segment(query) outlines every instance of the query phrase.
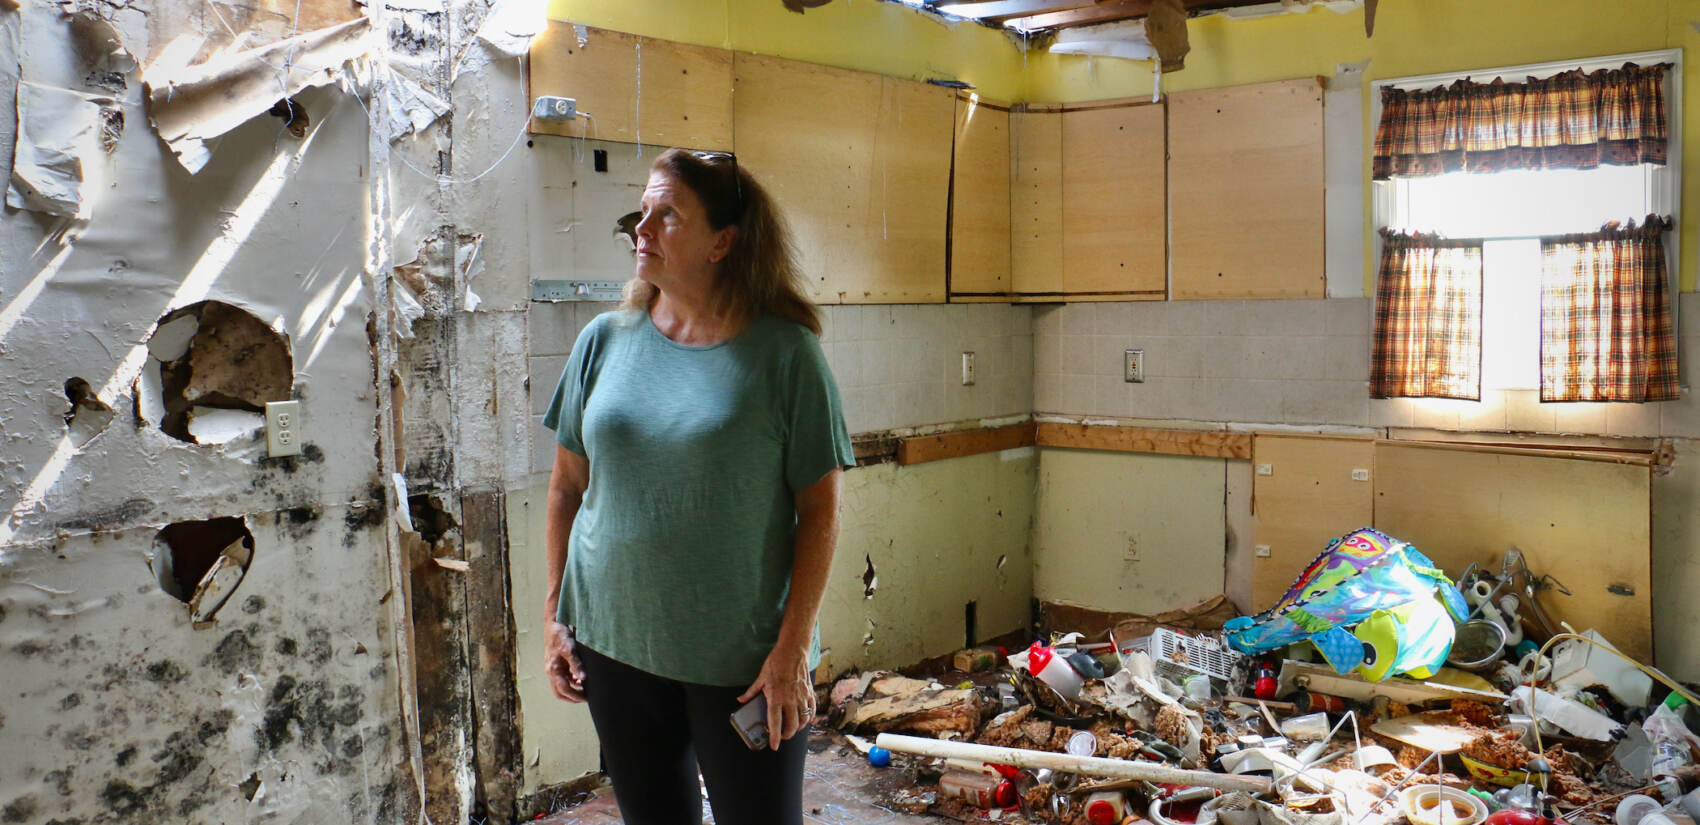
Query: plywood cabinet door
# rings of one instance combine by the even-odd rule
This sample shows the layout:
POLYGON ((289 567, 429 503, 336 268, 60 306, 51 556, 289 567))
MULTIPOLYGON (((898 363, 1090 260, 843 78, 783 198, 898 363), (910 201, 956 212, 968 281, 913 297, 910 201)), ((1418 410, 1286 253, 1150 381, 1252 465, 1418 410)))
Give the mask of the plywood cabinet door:
POLYGON ((1169 126, 1173 297, 1177 299, 1254 298, 1324 298, 1324 181, 1322 89, 1316 78, 1176 93, 1169 101, 1169 126))
POLYGON ((915 303, 944 302, 946 295, 946 257, 953 122, 955 102, 953 90, 915 81, 883 77, 881 104, 875 117, 875 140, 866 183, 867 204, 862 245, 867 252, 863 269, 836 284, 843 303, 915 303))
POLYGON ((1061 116, 1062 176, 1062 255, 1063 291, 1076 295, 1111 293, 1144 293, 1146 297, 1161 298, 1166 290, 1165 140, 1163 107, 1147 104, 1065 111, 1061 116))
POLYGON ((545 32, 535 39, 529 53, 531 100, 549 94, 576 99, 578 109, 591 115, 559 124, 532 119, 531 132, 634 143, 723 151, 732 151, 732 52, 586 27, 582 43, 570 22, 550 21, 545 32))
POLYGON ((875 123, 868 113, 879 110, 882 92, 880 76, 804 63, 740 53, 736 54, 734 96, 735 150, 740 161, 767 188, 790 226, 812 299, 821 303, 840 303, 837 287, 866 252, 861 246, 867 203, 866 183, 872 159, 875 123))
POLYGON ((1063 289, 1062 268, 1062 116, 1056 112, 1015 111, 1011 115, 1010 172, 1011 226, 1011 269, 1013 286, 1017 293, 1061 293, 1063 289))
POLYGON ((1375 440, 1368 438, 1258 434, 1253 441, 1253 541, 1256 551, 1251 563, 1251 604, 1244 607, 1256 611, 1268 610, 1333 538, 1374 523, 1373 479, 1375 440))
POLYGON ((922 84, 801 62, 740 53, 736 55, 734 95, 735 150, 739 159, 771 192, 792 229, 812 298, 821 303, 942 302, 953 102, 951 91, 922 84))
POLYGON ((1011 231, 1011 156, 1010 115, 1009 109, 963 97, 956 100, 956 121, 951 198, 951 219, 950 290, 953 296, 1006 295, 1012 291, 1010 235, 1011 231))

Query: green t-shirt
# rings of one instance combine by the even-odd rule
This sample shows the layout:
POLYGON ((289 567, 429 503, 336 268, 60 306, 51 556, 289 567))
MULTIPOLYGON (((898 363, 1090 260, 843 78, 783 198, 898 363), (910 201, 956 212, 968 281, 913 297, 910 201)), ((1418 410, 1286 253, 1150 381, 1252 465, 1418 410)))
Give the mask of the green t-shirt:
MULTIPOLYGON (((580 333, 544 420, 564 448, 589 458, 589 482, 571 531, 558 620, 574 628, 577 640, 606 656, 654 674, 690 683, 743 686, 755 680, 780 631, 793 563, 796 520, 793 495, 837 468, 855 465, 836 385, 815 335, 799 324, 774 317, 759 318, 734 338, 702 348, 675 343, 659 332, 646 312, 602 313, 580 333)), ((811 641, 810 668, 818 664, 818 630, 811 641)))

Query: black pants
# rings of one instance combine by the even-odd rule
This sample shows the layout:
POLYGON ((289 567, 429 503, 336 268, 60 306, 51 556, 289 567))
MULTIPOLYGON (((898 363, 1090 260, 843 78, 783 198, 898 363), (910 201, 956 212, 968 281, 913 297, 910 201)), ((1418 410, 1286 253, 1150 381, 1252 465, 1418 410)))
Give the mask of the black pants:
POLYGON ((623 819, 629 825, 681 825, 701 822, 699 768, 717 825, 801 825, 802 819, 801 791, 806 732, 781 743, 780 750, 750 751, 728 721, 745 687, 720 687, 679 682, 635 669, 580 645, 576 649, 585 675, 584 688, 606 766, 623 819))

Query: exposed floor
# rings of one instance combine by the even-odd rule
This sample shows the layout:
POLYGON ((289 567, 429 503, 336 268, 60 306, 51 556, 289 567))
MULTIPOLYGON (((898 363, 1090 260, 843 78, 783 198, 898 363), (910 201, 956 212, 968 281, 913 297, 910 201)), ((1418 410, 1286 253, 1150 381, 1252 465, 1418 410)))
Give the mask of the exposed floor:
MULTIPOLYGON (((829 731, 811 727, 810 753, 806 760, 803 791, 805 822, 829 825, 888 825, 892 823, 923 825, 955 822, 941 817, 903 813, 884 806, 894 791, 912 785, 912 779, 904 770, 874 768, 859 752, 835 739, 829 731)), ((611 789, 603 788, 583 803, 537 821, 539 825, 606 825, 623 822, 611 789)), ((713 824, 714 820, 705 798, 703 809, 704 822, 713 824)))

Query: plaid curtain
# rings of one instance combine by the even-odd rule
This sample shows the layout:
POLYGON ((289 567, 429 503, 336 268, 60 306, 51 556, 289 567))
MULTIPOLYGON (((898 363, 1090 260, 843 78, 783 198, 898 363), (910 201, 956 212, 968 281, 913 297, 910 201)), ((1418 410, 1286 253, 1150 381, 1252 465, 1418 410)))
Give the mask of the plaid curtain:
POLYGON ((1678 399, 1677 366, 1663 235, 1671 226, 1669 219, 1650 215, 1642 226, 1607 224, 1600 232, 1542 238, 1541 400, 1546 401, 1600 401, 1639 402, 1678 399))
POLYGON ((1373 335, 1371 393, 1373 397, 1434 397, 1480 400, 1482 272, 1482 243, 1481 239, 1448 240, 1432 235, 1397 233, 1383 228, 1373 335))
POLYGON ((1585 73, 1577 69, 1546 78, 1529 78, 1523 83, 1505 83, 1501 78, 1485 84, 1463 79, 1448 86, 1425 90, 1403 90, 1384 87, 1372 163, 1372 178, 1383 181, 1393 176, 1430 176, 1453 172, 1494 172, 1512 169, 1594 168, 1600 165, 1665 164, 1667 147, 1666 113, 1662 82, 1670 63, 1643 67, 1630 63, 1619 69, 1585 73))

